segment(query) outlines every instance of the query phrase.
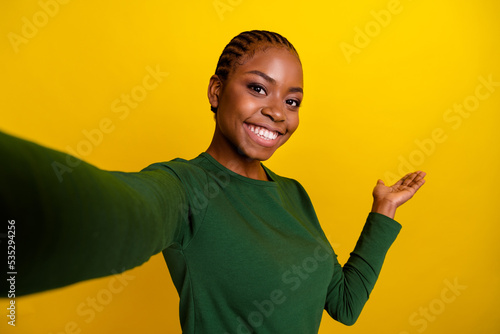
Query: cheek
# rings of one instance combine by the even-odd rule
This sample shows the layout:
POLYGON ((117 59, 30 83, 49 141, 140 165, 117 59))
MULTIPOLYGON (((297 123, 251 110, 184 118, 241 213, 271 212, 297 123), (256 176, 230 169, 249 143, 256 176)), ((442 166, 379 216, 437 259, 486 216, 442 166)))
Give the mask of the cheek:
POLYGON ((299 116, 297 111, 296 113, 292 114, 292 115, 289 119, 289 132, 290 130, 292 134, 298 127, 299 125, 299 116))
POLYGON ((248 94, 242 94, 238 96, 238 97, 234 102, 234 103, 238 108, 241 114, 244 114, 244 116, 250 116, 250 114, 254 113, 259 110, 262 106, 262 102, 248 94))
POLYGON ((233 93, 230 97, 225 99, 223 107, 225 110, 225 114, 230 117, 235 118, 245 118, 249 116, 258 106, 255 100, 251 99, 247 95, 243 94, 239 94, 233 93))

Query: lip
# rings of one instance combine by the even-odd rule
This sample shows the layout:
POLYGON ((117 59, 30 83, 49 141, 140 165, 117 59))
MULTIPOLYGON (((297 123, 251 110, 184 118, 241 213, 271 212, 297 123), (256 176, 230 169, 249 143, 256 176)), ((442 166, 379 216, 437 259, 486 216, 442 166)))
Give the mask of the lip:
POLYGON ((282 133, 278 130, 273 130, 267 126, 256 124, 258 123, 246 123, 245 121, 244 126, 245 130, 252 139, 255 142, 261 146, 269 148, 275 146, 275 145, 278 141, 282 135, 282 133), (262 138, 249 129, 249 124, 253 125, 258 126, 265 128, 269 130, 278 132, 278 136, 274 139, 268 140, 262 138))

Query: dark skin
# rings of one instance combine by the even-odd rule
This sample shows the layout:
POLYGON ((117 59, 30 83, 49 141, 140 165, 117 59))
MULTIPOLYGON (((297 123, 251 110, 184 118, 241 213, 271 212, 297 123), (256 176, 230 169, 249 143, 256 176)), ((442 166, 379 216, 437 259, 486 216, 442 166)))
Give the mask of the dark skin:
MULTIPOLYGON (((262 51, 257 51, 254 56, 232 69, 226 80, 222 80, 215 74, 209 79, 208 96, 211 106, 217 108, 215 129, 212 141, 206 152, 227 168, 236 173, 249 178, 268 181, 268 177, 261 165, 261 161, 269 159, 275 151, 289 139, 299 125, 299 109, 303 96, 303 77, 302 66, 296 55, 283 48, 270 47, 262 51)), ((425 172, 419 171, 406 175, 391 186, 387 186, 379 179, 373 191, 373 201, 372 211, 394 218, 396 209, 411 198, 425 182, 425 172)))
POLYGON ((212 142, 206 151, 223 165, 233 171, 247 177, 260 180, 268 180, 260 162, 269 159, 279 146, 284 144, 298 127, 298 107, 302 99, 303 82, 301 65, 296 56, 284 49, 271 48, 257 53, 243 64, 232 70, 227 79, 223 82, 215 75, 211 77, 208 92, 209 100, 212 106, 218 108, 216 116, 216 126, 212 142), (263 141, 258 138, 248 131, 247 125, 258 126, 279 132, 277 138, 273 140, 263 141))

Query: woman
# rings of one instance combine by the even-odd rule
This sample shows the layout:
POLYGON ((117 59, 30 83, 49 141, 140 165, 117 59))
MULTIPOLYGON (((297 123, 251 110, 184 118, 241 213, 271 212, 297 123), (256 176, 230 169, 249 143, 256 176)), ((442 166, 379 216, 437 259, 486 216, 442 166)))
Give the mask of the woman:
POLYGON ((402 226, 393 220, 396 208, 411 198, 424 183, 425 172, 410 173, 389 188, 380 179, 373 192, 374 202, 358 242, 347 263, 341 267, 321 228, 307 193, 297 181, 277 175, 261 164, 289 139, 299 124, 298 112, 303 96, 302 68, 299 57, 293 46, 280 34, 264 31, 248 31, 236 36, 224 49, 208 87, 208 98, 215 115, 215 132, 209 148, 194 159, 188 161, 181 159, 151 165, 139 173, 105 172, 81 161, 60 183, 54 171, 55 166, 63 166, 76 158, 3 134, 0 147, 9 164, 3 165, 2 210, 17 222, 17 270, 24 273, 16 282, 18 295, 42 291, 132 268, 148 260, 150 256, 162 251, 180 297, 180 316, 183 333, 317 333, 324 308, 337 321, 350 325, 356 321, 376 281, 386 253, 402 226))

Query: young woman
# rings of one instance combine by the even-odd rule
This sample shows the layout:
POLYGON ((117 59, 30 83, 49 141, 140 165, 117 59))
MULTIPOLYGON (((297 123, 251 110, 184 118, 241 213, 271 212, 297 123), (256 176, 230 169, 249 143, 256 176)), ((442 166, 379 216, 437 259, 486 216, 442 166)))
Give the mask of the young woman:
MULTIPOLYGON (((294 133, 299 123, 299 109, 304 94, 301 62, 295 49, 283 36, 267 31, 248 31, 238 35, 225 47, 208 87, 208 98, 215 117, 215 131, 209 148, 192 160, 177 159, 152 165, 137 173, 104 171, 62 153, 2 134, 0 138, 2 187, 1 192, 1 211, 16 221, 17 271, 22 273, 16 282, 17 295, 29 294, 127 270, 143 263, 156 253, 162 251, 180 297, 180 317, 183 333, 317 333, 324 308, 336 320, 349 325, 356 321, 378 277, 385 255, 401 227, 393 218, 397 207, 409 200, 424 183, 425 172, 410 173, 388 188, 380 179, 373 192, 374 202, 358 242, 347 263, 342 268, 321 228, 307 193, 297 181, 277 175, 262 164, 294 133), (60 181, 53 169, 72 166, 60 181)), ((3 294, 7 291, 6 280, 1 280, 3 294)))

